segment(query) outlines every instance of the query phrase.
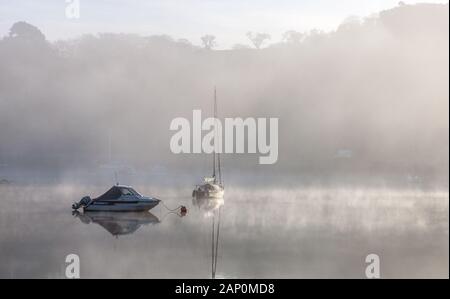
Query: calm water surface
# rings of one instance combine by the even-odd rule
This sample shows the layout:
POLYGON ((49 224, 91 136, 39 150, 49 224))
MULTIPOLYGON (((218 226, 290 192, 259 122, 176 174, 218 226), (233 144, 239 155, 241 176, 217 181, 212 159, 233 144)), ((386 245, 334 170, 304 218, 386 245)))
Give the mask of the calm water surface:
POLYGON ((55 185, 51 186, 0 186, 0 278, 65 278, 65 256, 74 253, 80 256, 82 278, 224 278, 365 278, 365 256, 371 253, 377 253, 381 259, 381 274, 383 278, 449 277, 449 191, 439 192, 408 190, 327 188, 275 189, 228 188, 224 201, 200 203, 192 200, 189 189, 171 190, 154 187, 135 186, 142 194, 160 197, 168 207, 187 206, 189 212, 184 217, 167 211, 161 204, 149 213, 127 214, 85 214, 73 215, 70 206, 84 195, 99 195, 109 187, 55 185))

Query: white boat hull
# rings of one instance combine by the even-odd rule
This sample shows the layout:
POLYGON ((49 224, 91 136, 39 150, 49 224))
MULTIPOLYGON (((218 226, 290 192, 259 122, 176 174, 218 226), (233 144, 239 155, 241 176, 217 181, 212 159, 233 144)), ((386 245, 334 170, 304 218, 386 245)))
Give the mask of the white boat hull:
POLYGON ((209 198, 214 198, 219 199, 224 197, 224 190, 220 190, 222 191, 212 192, 211 194, 211 191, 208 195, 209 198))
POLYGON ((211 191, 213 190, 208 191, 196 190, 194 192, 193 197, 198 198, 205 198, 218 199, 222 199, 224 196, 224 191, 223 189, 221 190, 217 190, 211 191))

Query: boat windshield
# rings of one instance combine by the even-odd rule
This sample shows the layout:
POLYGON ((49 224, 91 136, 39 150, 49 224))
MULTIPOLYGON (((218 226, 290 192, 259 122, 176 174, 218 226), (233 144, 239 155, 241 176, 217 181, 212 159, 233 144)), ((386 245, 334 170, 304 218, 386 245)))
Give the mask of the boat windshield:
POLYGON ((141 197, 141 196, 138 192, 131 188, 121 188, 121 191, 122 195, 136 196, 141 197))

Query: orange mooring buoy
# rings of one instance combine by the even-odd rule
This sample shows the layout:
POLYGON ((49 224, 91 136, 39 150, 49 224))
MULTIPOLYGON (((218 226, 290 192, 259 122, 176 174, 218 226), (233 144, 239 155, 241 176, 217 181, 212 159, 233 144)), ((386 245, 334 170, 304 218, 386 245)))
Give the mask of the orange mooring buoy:
POLYGON ((187 208, 185 206, 181 206, 180 209, 181 216, 182 214, 183 216, 187 214, 187 208))

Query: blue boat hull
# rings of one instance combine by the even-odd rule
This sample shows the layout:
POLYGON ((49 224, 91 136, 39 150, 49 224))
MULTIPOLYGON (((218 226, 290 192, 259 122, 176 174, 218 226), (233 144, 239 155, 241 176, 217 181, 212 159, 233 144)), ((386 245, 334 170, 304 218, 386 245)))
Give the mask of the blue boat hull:
POLYGON ((154 200, 144 201, 143 200, 137 201, 95 201, 87 207, 84 207, 84 211, 100 211, 123 212, 130 212, 147 211, 153 208, 159 204, 159 200, 155 199, 154 200))

